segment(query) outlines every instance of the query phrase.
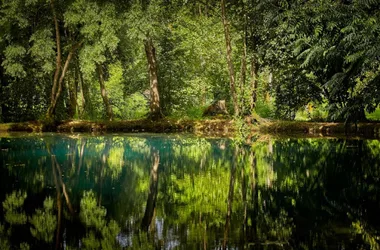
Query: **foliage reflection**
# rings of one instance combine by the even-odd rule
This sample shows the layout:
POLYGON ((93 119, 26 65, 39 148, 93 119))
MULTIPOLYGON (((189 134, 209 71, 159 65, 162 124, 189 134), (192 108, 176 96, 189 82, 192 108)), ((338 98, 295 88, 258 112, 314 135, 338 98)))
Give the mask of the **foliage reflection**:
POLYGON ((201 248, 313 249, 346 248, 379 249, 380 223, 378 216, 380 187, 380 142, 359 140, 291 139, 258 141, 245 145, 226 139, 210 139, 180 136, 158 136, 154 135, 134 136, 69 136, 45 135, 41 137, 1 138, 0 198, 3 214, 0 218, 0 249, 43 249, 115 249, 128 247, 132 249, 201 248))

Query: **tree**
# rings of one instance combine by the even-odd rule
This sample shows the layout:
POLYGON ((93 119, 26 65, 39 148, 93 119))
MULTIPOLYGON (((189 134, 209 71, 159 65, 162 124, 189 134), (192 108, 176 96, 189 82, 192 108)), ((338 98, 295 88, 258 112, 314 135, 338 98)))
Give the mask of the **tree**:
POLYGON ((131 36, 139 39, 144 46, 146 58, 148 66, 149 83, 150 97, 149 95, 150 103, 150 118, 154 120, 161 118, 163 114, 161 110, 158 78, 158 64, 156 54, 156 49, 154 42, 160 32, 160 21, 162 17, 161 8, 161 0, 147 2, 137 3, 136 2, 128 14, 128 21, 131 31, 131 36))
POLYGON ((105 84, 106 79, 105 78, 106 74, 103 70, 113 61, 107 58, 114 57, 119 41, 118 32, 121 26, 121 22, 116 16, 116 11, 115 6, 111 3, 98 4, 98 3, 85 0, 76 0, 65 14, 65 19, 66 25, 70 31, 78 37, 82 41, 83 45, 79 53, 80 68, 84 75, 85 80, 89 81, 96 76, 99 82, 100 92, 103 102, 107 119, 112 121, 113 117, 113 113, 111 104, 105 84))
POLYGON ((235 75, 234 68, 232 60, 232 51, 231 40, 230 36, 229 23, 226 14, 226 7, 225 0, 221 0, 221 9, 223 26, 225 35, 226 47, 226 54, 228 66, 230 81, 230 90, 232 97, 234 109, 234 114, 235 116, 239 116, 239 108, 235 84, 235 75))
POLYGON ((377 92, 378 72, 376 68, 378 56, 374 49, 376 38, 373 33, 377 26, 375 21, 378 17, 377 11, 369 11, 369 9, 377 10, 377 3, 336 1, 327 1, 318 2, 312 1, 305 2, 293 1, 289 5, 279 6, 282 13, 282 21, 278 22, 275 29, 280 39, 272 40, 277 47, 275 55, 282 65, 277 64, 278 73, 276 77, 277 87, 277 103, 280 109, 291 108, 295 110, 311 101, 319 102, 326 100, 328 104, 329 120, 352 122, 365 120, 364 110, 373 111, 378 104, 377 92), (285 95, 286 89, 292 89, 285 95), (367 87, 371 86, 371 92, 367 87))
POLYGON ((68 70, 69 66, 74 54, 78 48, 82 45, 83 41, 71 42, 71 47, 68 52, 63 68, 62 67, 62 57, 61 38, 61 34, 57 12, 55 4, 55 0, 50 0, 50 4, 53 17, 54 27, 55 31, 56 49, 56 63, 51 94, 51 101, 47 111, 47 119, 51 119, 54 115, 58 99, 62 91, 62 87, 65 76, 68 70))
POLYGON ((160 99, 158 87, 158 78, 157 67, 156 50, 153 43, 152 39, 148 34, 147 37, 144 41, 144 46, 148 63, 149 74, 150 84, 150 117, 155 120, 161 118, 162 114, 160 106, 160 99))

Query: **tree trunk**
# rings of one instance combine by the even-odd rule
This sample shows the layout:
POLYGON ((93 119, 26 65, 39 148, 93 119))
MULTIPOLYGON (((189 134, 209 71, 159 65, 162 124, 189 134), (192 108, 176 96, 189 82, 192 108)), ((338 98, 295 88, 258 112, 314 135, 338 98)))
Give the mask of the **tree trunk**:
POLYGON ((150 80, 150 118, 154 120, 160 119, 163 116, 161 110, 160 103, 160 99, 158 87, 158 82, 157 65, 155 48, 151 38, 148 37, 148 38, 144 40, 144 45, 148 63, 148 67, 150 80))
POLYGON ((257 67, 256 62, 254 56, 251 60, 251 75, 250 73, 251 79, 251 88, 252 94, 251 92, 250 106, 251 112, 255 109, 256 105, 257 97, 257 67))
POLYGON ((272 102, 271 101, 271 95, 270 95, 272 87, 273 77, 273 75, 270 71, 268 78, 268 88, 266 92, 265 102, 266 101, 268 103, 272 102))
POLYGON ((48 119, 52 118, 55 112, 57 102, 62 91, 62 85, 69 66, 71 60, 76 50, 81 46, 82 42, 80 42, 72 47, 66 59, 63 69, 61 69, 62 65, 61 39, 60 35, 59 28, 58 20, 54 3, 54 0, 50 0, 50 4, 53 15, 54 24, 55 28, 56 44, 56 67, 53 82, 51 94, 51 102, 48 108, 46 115, 48 119))
POLYGON ((68 112, 69 118, 74 118, 75 115, 77 110, 77 95, 78 79, 77 72, 75 69, 74 74, 74 78, 69 80, 68 81, 69 99, 69 105, 68 112))
POLYGON ((4 90, 4 88, 8 85, 5 74, 4 75, 4 70, 2 66, 2 58, 0 55, 0 97, 1 95, 0 104, 0 123, 3 122, 7 122, 7 118, 8 114, 7 110, 8 110, 6 105, 5 104, 6 100, 5 102, 6 93, 4 90))
POLYGON ((48 118, 52 118, 55 112, 57 102, 62 91, 63 83, 66 73, 67 73, 70 62, 76 49, 79 45, 77 45, 73 47, 69 53, 64 66, 60 75, 58 82, 53 81, 52 93, 51 102, 47 112, 47 116, 48 118))
POLYGON ((246 79, 247 59, 246 60, 247 55, 246 42, 244 38, 243 49, 243 50, 241 62, 241 71, 240 84, 240 88, 242 91, 245 85, 246 79))
POLYGON ((239 116, 239 109, 236 91, 235 82, 235 77, 234 68, 232 60, 232 51, 230 33, 229 28, 229 24, 226 17, 225 4, 225 0, 221 0, 222 20, 224 29, 226 45, 227 55, 226 53, 230 80, 230 88, 232 99, 233 99, 234 113, 235 116, 239 116))
POLYGON ((101 94, 103 100, 104 106, 105 104, 106 113, 108 120, 111 121, 113 120, 113 113, 112 108, 109 101, 108 96, 106 89, 106 87, 104 81, 104 74, 102 66, 98 64, 97 66, 99 78, 99 82, 100 86, 101 94))
POLYGON ((58 84, 54 83, 53 82, 52 95, 51 103, 48 109, 47 116, 48 118, 52 118, 55 112, 57 102, 62 91, 63 83, 65 76, 68 70, 69 65, 73 55, 76 48, 74 46, 69 53, 64 66, 60 75, 58 82, 58 84), (53 94, 54 92, 54 96, 53 94))
MULTIPOLYGON (((55 29, 56 43, 56 67, 54 76, 53 80, 53 84, 51 92, 51 102, 47 112, 47 118, 51 119, 55 111, 55 109, 57 101, 57 89, 59 89, 58 85, 59 85, 58 81, 61 68, 61 60, 62 56, 61 49, 61 40, 60 36, 58 20, 54 4, 54 0, 50 0, 50 4, 53 15, 55 29)), ((60 92, 58 95, 59 96, 60 92)))
POLYGON ((58 20, 54 4, 54 0, 51 0, 50 3, 53 15, 55 29, 56 41, 56 67, 54 76, 52 89, 51 94, 51 99, 52 103, 53 101, 56 97, 57 86, 58 84, 59 75, 61 68, 61 59, 62 55, 61 50, 61 40, 60 36, 58 20))
POLYGON ((141 228, 146 231, 148 231, 150 224, 152 223, 152 219, 154 215, 154 211, 156 206, 157 195, 158 191, 158 170, 160 159, 159 152, 156 148, 152 148, 152 161, 153 163, 150 175, 150 184, 148 197, 145 210, 144 216, 141 223, 141 228))
POLYGON ((80 113, 80 116, 82 119, 86 111, 89 115, 91 112, 92 108, 89 90, 87 84, 86 86, 85 82, 83 78, 83 75, 81 71, 77 60, 76 67, 78 74, 81 90, 82 104, 82 109, 80 113))
POLYGON ((243 116, 244 115, 249 115, 251 112, 246 101, 245 95, 244 91, 246 90, 246 81, 247 61, 247 57, 246 38, 246 28, 244 28, 245 32, 244 30, 243 48, 241 62, 240 81, 240 87, 239 85, 240 93, 240 110, 243 116))

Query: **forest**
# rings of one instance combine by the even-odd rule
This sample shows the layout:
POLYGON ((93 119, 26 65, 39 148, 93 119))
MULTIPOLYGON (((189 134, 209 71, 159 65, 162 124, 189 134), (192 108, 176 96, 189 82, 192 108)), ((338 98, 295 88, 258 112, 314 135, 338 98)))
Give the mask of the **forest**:
POLYGON ((0 0, 0 122, 83 120, 129 120, 147 118, 157 120, 163 117, 201 119, 210 104, 225 100, 229 116, 236 118, 255 115, 265 118, 287 120, 352 122, 380 119, 380 0, 374 0, 195 0, 17 0, 0 0))

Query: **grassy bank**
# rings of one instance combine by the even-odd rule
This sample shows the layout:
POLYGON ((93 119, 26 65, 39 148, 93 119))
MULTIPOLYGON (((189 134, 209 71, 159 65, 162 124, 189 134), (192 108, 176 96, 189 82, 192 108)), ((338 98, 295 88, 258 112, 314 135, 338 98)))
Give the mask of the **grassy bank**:
POLYGON ((142 120, 118 121, 87 121, 81 120, 65 121, 54 124, 45 124, 41 122, 8 123, 4 124, 0 124, 0 132, 91 132, 128 132, 132 133, 145 132, 159 133, 180 132, 205 133, 205 134, 212 133, 223 135, 230 134, 234 132, 233 120, 222 119, 202 120, 194 121, 196 120, 184 120, 164 119, 157 121, 153 121, 146 119, 140 119, 142 120))
POLYGON ((274 121, 272 122, 263 123, 256 127, 256 131, 263 134, 276 134, 280 135, 293 134, 298 134, 314 136, 330 136, 353 135, 367 137, 373 137, 378 138, 380 135, 380 123, 360 123, 355 126, 355 124, 350 124, 346 125, 343 123, 315 122, 286 121, 274 121))
MULTIPOLYGON (((164 119, 157 121, 142 119, 143 120, 120 121, 115 121, 111 122, 105 121, 85 121, 81 120, 69 121, 64 121, 53 125, 40 122, 10 123, 4 124, 0 124, 0 132, 44 132, 48 131, 53 132, 63 132, 67 133, 78 132, 95 133, 110 132, 120 132, 137 133, 142 132, 161 133, 184 132, 189 132, 197 134, 216 135, 222 136, 233 135, 237 128, 235 121, 225 119, 195 120, 186 120, 164 119)), ((344 123, 340 123, 285 121, 263 121, 258 124, 246 126, 245 132, 249 132, 263 134, 284 136, 293 135, 306 137, 323 136, 341 136, 352 135, 365 137, 380 138, 380 123, 359 123, 356 127, 353 123, 345 127, 344 123)))

